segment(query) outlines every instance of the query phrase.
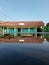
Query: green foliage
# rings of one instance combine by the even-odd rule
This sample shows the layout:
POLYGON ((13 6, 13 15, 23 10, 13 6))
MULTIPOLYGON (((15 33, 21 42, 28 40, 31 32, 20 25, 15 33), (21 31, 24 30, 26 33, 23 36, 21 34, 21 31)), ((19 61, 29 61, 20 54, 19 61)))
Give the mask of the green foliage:
POLYGON ((49 34, 45 34, 47 35, 44 35, 44 38, 49 39, 49 34))
POLYGON ((49 32, 49 26, 45 26, 44 28, 44 32, 49 32))

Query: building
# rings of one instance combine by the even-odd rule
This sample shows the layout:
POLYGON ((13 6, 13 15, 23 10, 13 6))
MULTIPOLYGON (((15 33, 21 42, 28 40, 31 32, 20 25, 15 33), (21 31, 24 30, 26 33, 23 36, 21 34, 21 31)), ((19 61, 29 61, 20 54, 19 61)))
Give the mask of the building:
POLYGON ((43 21, 6 21, 4 22, 0 21, 0 37, 5 37, 10 35, 12 37, 25 36, 37 36, 36 32, 42 32, 42 29, 44 25, 43 21))

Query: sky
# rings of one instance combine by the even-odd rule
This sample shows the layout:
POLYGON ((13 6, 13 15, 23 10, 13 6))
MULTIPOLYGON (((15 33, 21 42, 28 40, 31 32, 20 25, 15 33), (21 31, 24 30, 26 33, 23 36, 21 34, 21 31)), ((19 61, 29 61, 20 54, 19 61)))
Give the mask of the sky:
POLYGON ((0 20, 4 21, 8 21, 6 20, 11 21, 29 21, 27 20, 32 21, 37 21, 35 20, 39 21, 38 20, 45 22, 45 23, 49 22, 49 0, 0 0, 0 20))

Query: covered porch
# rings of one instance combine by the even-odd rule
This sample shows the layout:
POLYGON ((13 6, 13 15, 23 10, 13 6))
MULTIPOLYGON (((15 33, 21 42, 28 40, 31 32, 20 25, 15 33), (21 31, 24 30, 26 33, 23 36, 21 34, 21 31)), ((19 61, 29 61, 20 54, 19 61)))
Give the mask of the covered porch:
POLYGON ((38 29, 42 29, 39 27, 22 27, 24 28, 20 27, 22 28, 16 27, 11 27, 5 26, 7 27, 3 26, 5 27, 0 27, 0 30, 2 30, 2 32, 0 37, 4 36, 3 37, 11 35, 9 36, 13 37, 24 36, 37 36, 37 33, 35 32, 43 32, 38 29))

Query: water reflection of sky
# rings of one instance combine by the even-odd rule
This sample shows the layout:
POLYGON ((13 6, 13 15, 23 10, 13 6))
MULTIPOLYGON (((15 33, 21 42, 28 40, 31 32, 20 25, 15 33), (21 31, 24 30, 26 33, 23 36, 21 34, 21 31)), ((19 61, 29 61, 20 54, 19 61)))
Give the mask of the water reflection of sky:
POLYGON ((24 64, 22 65, 27 64, 29 65, 30 63, 31 65, 34 64, 42 64, 49 65, 49 42, 45 41, 42 42, 44 43, 36 43, 38 44, 31 43, 27 44, 29 43, 4 43, 0 44, 0 65, 6 64, 4 65, 13 64, 11 65, 15 64, 13 65, 20 64, 24 64))

